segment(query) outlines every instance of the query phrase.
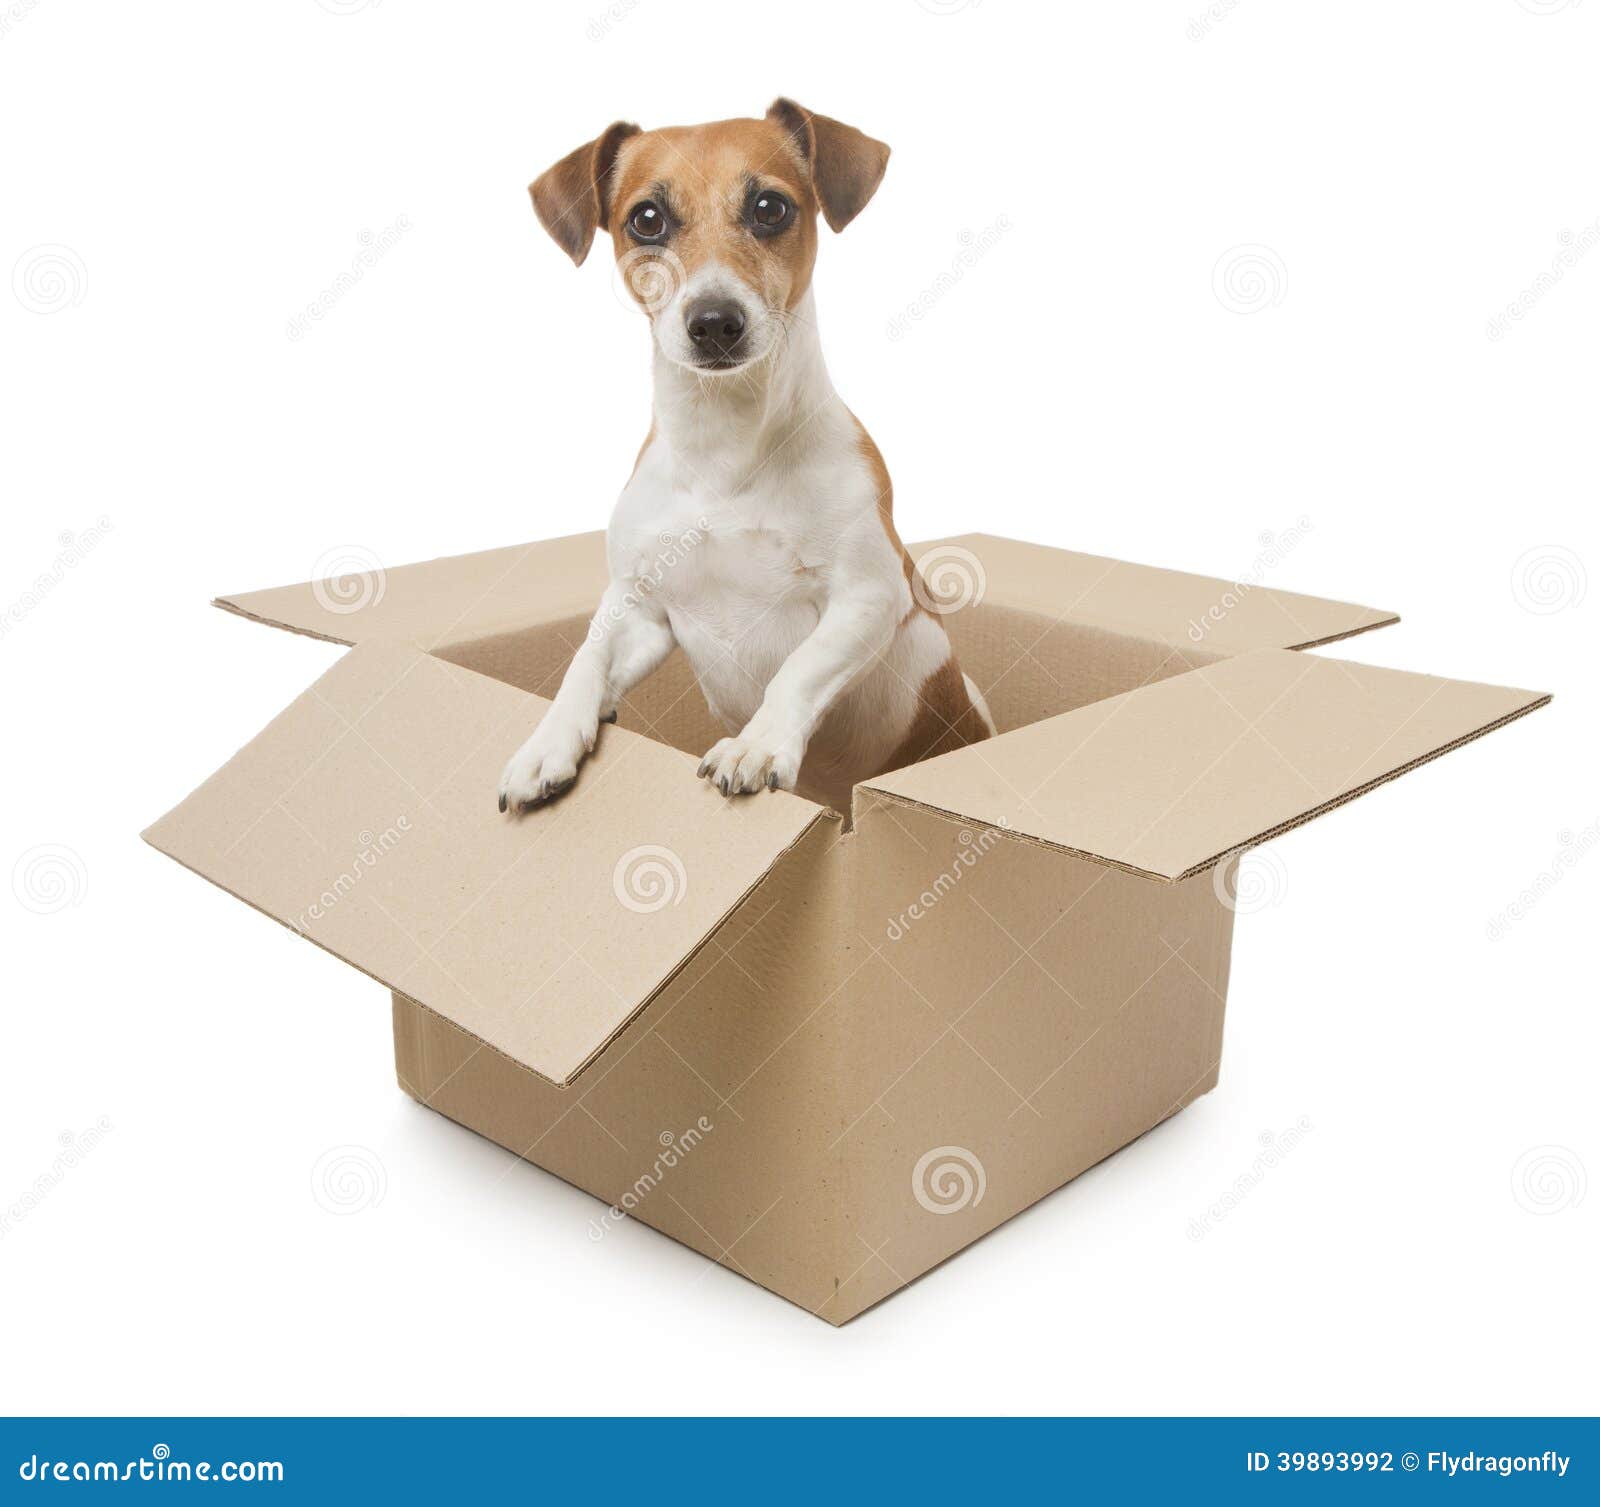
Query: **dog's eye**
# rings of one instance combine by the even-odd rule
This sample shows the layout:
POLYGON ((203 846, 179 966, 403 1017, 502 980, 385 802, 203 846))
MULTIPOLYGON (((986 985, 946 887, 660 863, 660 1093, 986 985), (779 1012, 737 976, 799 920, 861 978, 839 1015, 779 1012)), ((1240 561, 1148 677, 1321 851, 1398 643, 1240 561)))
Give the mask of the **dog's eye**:
POLYGON ((654 202, 646 201, 634 207, 629 217, 628 227, 632 235, 639 240, 649 242, 662 240, 667 228, 666 217, 654 202))
POLYGON ((753 230, 759 235, 770 235, 784 227, 790 217, 791 207, 788 201, 781 195, 771 191, 759 191, 753 199, 750 212, 753 230))

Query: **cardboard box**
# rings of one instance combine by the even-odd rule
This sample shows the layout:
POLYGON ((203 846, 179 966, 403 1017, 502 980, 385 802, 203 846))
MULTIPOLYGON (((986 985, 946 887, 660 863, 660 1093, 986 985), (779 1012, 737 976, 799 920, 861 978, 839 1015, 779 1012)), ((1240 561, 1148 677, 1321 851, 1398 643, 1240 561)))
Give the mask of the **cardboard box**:
POLYGON ((963 666, 986 692, 1002 736, 858 786, 852 821, 782 791, 728 802, 694 774, 699 756, 719 736, 681 654, 635 692, 566 797, 517 821, 495 811, 498 771, 543 712, 604 588, 603 536, 592 534, 224 599, 232 612, 355 647, 145 837, 152 845, 377 979, 392 991, 397 1077, 414 1098, 597 1196, 592 1239, 629 1214, 836 1324, 849 1320, 1186 1105, 1217 1082, 1234 915, 1227 879, 1235 855, 1547 702, 1547 695, 1328 660, 1303 650, 1395 621, 1388 612, 974 535, 912 550, 935 580, 955 573, 963 606, 948 618, 963 666))

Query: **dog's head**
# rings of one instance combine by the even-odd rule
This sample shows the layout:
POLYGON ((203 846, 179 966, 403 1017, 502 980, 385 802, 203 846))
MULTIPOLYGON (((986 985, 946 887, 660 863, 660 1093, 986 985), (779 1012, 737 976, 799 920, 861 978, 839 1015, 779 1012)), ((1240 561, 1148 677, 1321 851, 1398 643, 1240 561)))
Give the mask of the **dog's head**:
POLYGON ((655 342, 668 360, 706 374, 735 372, 775 350, 787 316, 808 288, 817 246, 816 216, 820 213, 834 231, 842 230, 870 200, 884 173, 890 148, 849 126, 780 98, 763 118, 643 131, 635 124, 617 122, 539 176, 529 188, 540 222, 576 264, 583 264, 597 229, 610 233, 623 286, 651 320, 655 342))

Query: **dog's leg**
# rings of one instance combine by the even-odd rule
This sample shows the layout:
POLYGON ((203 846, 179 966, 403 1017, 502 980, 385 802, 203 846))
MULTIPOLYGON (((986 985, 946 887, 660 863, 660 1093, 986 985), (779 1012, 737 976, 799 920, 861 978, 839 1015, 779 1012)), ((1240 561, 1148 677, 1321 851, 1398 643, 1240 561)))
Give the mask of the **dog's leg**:
POLYGON ((769 683, 758 710, 738 735, 720 740, 704 757, 698 772, 728 795, 768 788, 794 789, 808 742, 828 707, 891 642, 910 595, 899 578, 889 583, 867 582, 835 595, 810 635, 790 654, 769 683))
POLYGON ((606 593, 548 711, 531 736, 508 762, 499 784, 498 799, 500 811, 527 809, 557 796, 575 781, 579 764, 595 746, 599 723, 615 721, 619 699, 664 661, 676 643, 664 612, 615 582, 606 593))

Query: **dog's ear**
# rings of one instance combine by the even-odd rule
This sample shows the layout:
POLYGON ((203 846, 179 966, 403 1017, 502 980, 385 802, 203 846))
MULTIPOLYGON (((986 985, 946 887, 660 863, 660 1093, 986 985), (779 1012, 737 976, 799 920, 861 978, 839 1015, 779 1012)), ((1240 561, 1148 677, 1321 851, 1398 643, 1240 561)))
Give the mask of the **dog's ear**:
POLYGON ((786 129, 810 169, 816 194, 827 224, 838 233, 866 206, 883 178, 890 153, 890 147, 837 120, 812 112, 786 98, 778 98, 769 109, 766 116, 786 129))
POLYGON ((570 257, 580 267, 587 255, 597 228, 604 224, 609 212, 608 191, 610 174, 622 142, 641 131, 639 125, 617 120, 598 137, 570 153, 534 180, 529 189, 535 211, 543 227, 570 257))

